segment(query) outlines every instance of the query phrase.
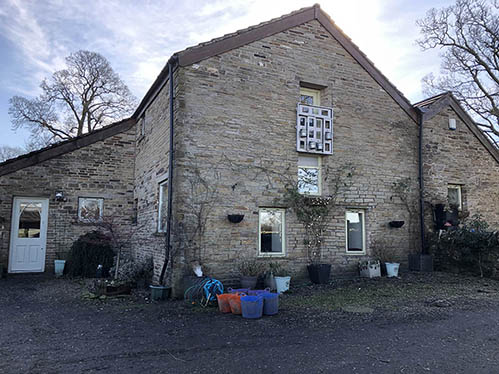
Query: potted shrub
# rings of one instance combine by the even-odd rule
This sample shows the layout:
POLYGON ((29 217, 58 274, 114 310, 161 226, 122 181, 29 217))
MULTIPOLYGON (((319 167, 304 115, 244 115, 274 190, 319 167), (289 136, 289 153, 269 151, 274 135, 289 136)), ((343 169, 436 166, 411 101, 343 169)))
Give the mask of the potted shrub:
POLYGON ((391 247, 385 242, 379 239, 377 240, 373 240, 371 245, 372 249, 372 254, 375 259, 379 260, 382 265, 381 269, 381 273, 385 274, 389 277, 397 277, 400 265, 400 264, 397 260, 396 252, 395 248, 391 247))
POLYGON ((265 270, 264 268, 264 264, 253 259, 246 259, 241 261, 238 265, 238 269, 240 274, 241 287, 244 288, 254 289, 256 286, 258 278, 265 270))
POLYGON ((305 188, 308 183, 306 178, 299 180, 297 184, 292 183, 286 188, 285 193, 281 201, 293 211, 296 215, 297 220, 303 225, 304 231, 304 243, 310 263, 307 267, 310 279, 313 283, 328 283, 331 269, 331 264, 323 262, 322 247, 325 241, 325 237, 328 232, 328 226, 330 222, 330 214, 336 205, 336 201, 342 189, 347 189, 352 183, 355 169, 351 164, 347 164, 338 167, 328 178, 328 185, 329 195, 325 196, 313 196, 308 193, 305 188))
POLYGON ((361 277, 373 278, 374 277, 380 277, 381 275, 381 264, 379 260, 368 260, 364 261, 359 261, 359 272, 361 277))
POLYGON ((270 262, 268 265, 268 269, 265 274, 264 280, 264 284, 265 288, 269 288, 271 290, 276 290, 276 284, 275 277, 278 276, 287 276, 283 267, 279 262, 270 262))
POLYGON ((278 268, 274 269, 274 277, 276 286, 276 290, 278 294, 285 292, 289 289, 291 277, 289 274, 289 272, 285 267, 280 265, 278 268))

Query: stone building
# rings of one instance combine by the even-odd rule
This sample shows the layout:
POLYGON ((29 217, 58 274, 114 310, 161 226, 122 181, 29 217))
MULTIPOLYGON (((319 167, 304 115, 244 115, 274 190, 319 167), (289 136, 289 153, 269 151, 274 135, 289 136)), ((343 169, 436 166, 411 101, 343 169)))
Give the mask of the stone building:
POLYGON ((114 133, 99 132, 0 164, 1 261, 11 264, 16 242, 9 233, 18 231, 18 205, 21 197, 41 197, 49 203, 45 262, 48 269, 59 239, 68 244, 82 232, 78 213, 86 203, 121 214, 124 223, 138 228, 131 247, 137 257, 154 256, 155 275, 159 277, 164 261, 166 243, 169 239, 176 279, 189 272, 191 262, 200 262, 211 275, 225 280, 237 274, 237 262, 244 258, 279 261, 299 276, 311 260, 331 263, 335 274, 355 271, 358 261, 385 247, 393 248, 399 261, 406 262, 407 253, 420 251, 419 186, 419 132, 422 125, 422 171, 426 186, 424 197, 429 221, 433 204, 447 201, 449 193, 466 213, 480 212, 494 226, 499 228, 499 154, 449 93, 412 105, 317 5, 199 45, 174 54, 142 100, 131 120, 110 126, 114 133), (285 200, 291 185, 320 204, 333 194, 336 200, 328 215, 321 251, 309 250, 306 230, 285 200), (390 221, 405 221, 401 228, 391 227, 390 221), (66 201, 59 201, 55 193, 63 191, 66 201), (231 222, 227 215, 238 215, 240 222, 231 222), (95 157, 89 165, 83 156, 91 154, 95 157), (64 222, 62 235, 55 223, 64 222), (88 143, 77 143, 94 136, 88 143))

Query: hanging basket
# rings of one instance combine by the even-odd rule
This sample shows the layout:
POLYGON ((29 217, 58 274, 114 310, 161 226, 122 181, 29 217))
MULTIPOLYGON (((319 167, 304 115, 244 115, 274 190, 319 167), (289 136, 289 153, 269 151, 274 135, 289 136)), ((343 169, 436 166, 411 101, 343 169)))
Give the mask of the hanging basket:
POLYGON ((400 228, 404 225, 405 221, 390 221, 389 223, 390 227, 396 228, 400 228))
POLYGON ((243 220, 244 216, 243 214, 230 214, 226 217, 228 217, 228 220, 232 223, 239 223, 243 220))

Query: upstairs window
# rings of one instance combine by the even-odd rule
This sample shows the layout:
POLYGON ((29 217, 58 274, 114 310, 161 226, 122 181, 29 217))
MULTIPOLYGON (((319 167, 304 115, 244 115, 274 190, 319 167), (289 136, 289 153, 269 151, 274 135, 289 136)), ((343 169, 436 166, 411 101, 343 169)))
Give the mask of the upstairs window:
POLYGON ((306 105, 319 106, 320 104, 320 91, 318 90, 301 87, 300 88, 300 103, 306 105))
POLYGON ((450 184, 448 186, 448 196, 447 194, 449 206, 453 209, 457 209, 458 211, 462 211, 462 189, 460 185, 456 185, 450 184))
POLYGON ((321 161, 320 156, 311 156, 299 155, 298 162, 298 191, 300 194, 321 195, 321 161))
POLYGON ((168 180, 165 180, 159 183, 159 193, 158 216, 158 223, 157 232, 166 232, 167 225, 168 209, 168 180))

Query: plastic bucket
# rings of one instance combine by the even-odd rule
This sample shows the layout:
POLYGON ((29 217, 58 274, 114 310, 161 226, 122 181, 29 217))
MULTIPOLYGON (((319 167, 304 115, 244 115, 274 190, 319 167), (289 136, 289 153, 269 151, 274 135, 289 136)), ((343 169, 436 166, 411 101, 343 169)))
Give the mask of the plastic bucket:
POLYGON ((285 277, 275 277, 277 293, 279 294, 289 290, 290 281, 291 277, 289 276, 285 277))
POLYGON ((277 293, 266 293, 262 295, 264 303, 263 306, 263 314, 266 315, 274 315, 278 313, 279 297, 277 293))
POLYGON ((58 277, 62 276, 64 271, 65 263, 67 261, 63 260, 54 260, 54 267, 55 275, 58 277))
POLYGON ((398 275, 399 268, 400 264, 398 263, 391 263, 387 262, 386 264, 385 262, 387 273, 387 277, 397 277, 398 275))
POLYGON ((217 296, 218 304, 220 312, 225 313, 231 313, 230 300, 230 298, 234 295, 230 294, 218 294, 217 296))
POLYGON ((263 290, 248 290, 248 293, 246 293, 250 296, 257 296, 262 295, 268 293, 270 293, 270 288, 267 288, 263 290))
POLYGON ((242 315, 244 318, 253 319, 261 318, 263 311, 263 298, 260 296, 241 296, 242 315))
POLYGON ((229 301, 230 308, 232 313, 238 315, 242 314, 241 305, 241 297, 243 297, 246 295, 243 293, 239 293, 235 294, 230 294, 229 301))

